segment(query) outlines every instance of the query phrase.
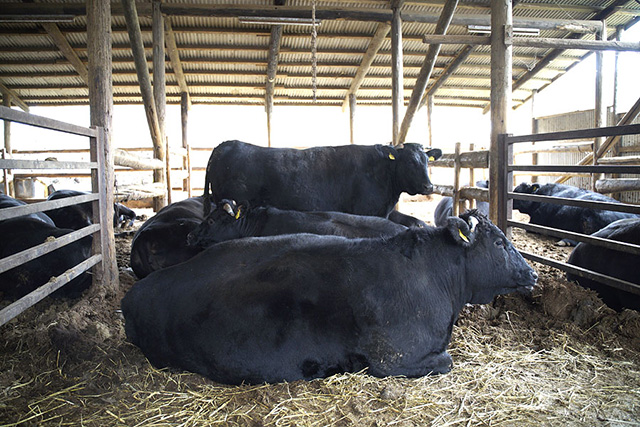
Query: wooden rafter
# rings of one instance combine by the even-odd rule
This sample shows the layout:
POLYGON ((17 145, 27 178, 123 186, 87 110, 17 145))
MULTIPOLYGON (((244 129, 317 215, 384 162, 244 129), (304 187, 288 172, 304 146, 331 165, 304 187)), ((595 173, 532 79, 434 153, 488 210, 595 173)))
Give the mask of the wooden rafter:
POLYGON ((186 93, 188 104, 189 88, 185 76, 177 45, 174 31, 173 31, 171 22, 169 17, 166 17, 164 21, 165 27, 165 39, 167 50, 172 66, 173 72, 180 87, 181 92, 186 93))
POLYGON ((18 93, 14 90, 8 87, 1 82, 0 83, 0 91, 5 99, 10 99, 12 103, 13 103, 20 107, 24 112, 29 112, 29 108, 27 104, 22 100, 18 93))
POLYGON ((355 76, 347 93, 344 99, 342 107, 343 111, 345 110, 348 103, 350 95, 355 95, 365 78, 376 56, 391 28, 390 24, 383 23, 379 23, 373 36, 359 66, 355 76))
POLYGON ((83 62, 78 56, 56 24, 52 23, 41 23, 43 27, 47 32, 58 48, 72 65, 87 86, 89 81, 87 68, 83 62))

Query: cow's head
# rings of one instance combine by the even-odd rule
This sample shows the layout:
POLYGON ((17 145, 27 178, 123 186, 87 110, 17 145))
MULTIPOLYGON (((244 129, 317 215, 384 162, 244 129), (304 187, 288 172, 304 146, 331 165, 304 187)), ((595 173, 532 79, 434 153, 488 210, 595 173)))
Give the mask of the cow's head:
MULTIPOLYGON (((537 183, 528 184, 530 183, 522 183, 514 188, 513 192, 517 193, 532 194, 536 194, 540 189, 540 185, 537 183)), ((516 209, 523 213, 530 213, 534 208, 534 204, 537 204, 537 202, 521 200, 513 200, 513 209, 516 209)))
POLYGON ((198 227, 197 227, 187 235, 187 243, 189 246, 205 248, 214 244, 228 240, 236 239, 241 237, 241 229, 237 222, 244 214, 248 208, 246 204, 237 205, 234 200, 222 199, 214 208, 198 227))
POLYGON ((428 162, 435 160, 441 157, 442 153, 441 149, 430 149, 425 151, 421 144, 407 143, 396 148, 394 157, 391 161, 396 162, 395 174, 395 178, 397 185, 399 191, 408 193, 412 195, 419 194, 430 194, 433 190, 433 186, 428 175, 428 162))
POLYGON ((502 232, 483 215, 475 210, 470 210, 457 217, 449 217, 446 227, 454 241, 465 248, 466 256, 466 272, 467 291, 470 295, 468 302, 476 304, 490 303, 496 295, 505 294, 517 291, 526 291, 531 289, 537 281, 537 275, 502 232))

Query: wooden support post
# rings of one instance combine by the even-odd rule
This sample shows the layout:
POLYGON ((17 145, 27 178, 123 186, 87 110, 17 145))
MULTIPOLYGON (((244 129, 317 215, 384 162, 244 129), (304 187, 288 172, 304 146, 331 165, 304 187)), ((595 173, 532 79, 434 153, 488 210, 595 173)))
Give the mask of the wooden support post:
MULTIPOLYGON (((531 118, 532 126, 531 133, 533 134, 538 133, 538 123, 535 117, 535 100, 538 92, 537 89, 533 89, 531 97, 531 114, 532 120, 531 118)), ((532 165, 538 165, 538 153, 533 151, 532 156, 532 165)), ((538 182, 538 175, 532 175, 531 182, 538 182)), ((532 142, 532 146, 535 146, 535 142, 532 142)))
MULTIPOLYGON (((158 124, 160 135, 161 144, 154 144, 154 158, 158 159, 163 162, 169 163, 168 143, 165 135, 166 95, 165 58, 164 19, 160 8, 161 4, 161 0, 154 0, 152 4, 152 31, 153 63, 153 92, 158 124)), ((165 178, 171 171, 153 170, 154 182, 167 183, 167 197, 154 197, 154 211, 157 212, 163 207, 167 205, 171 190, 168 179, 165 178)))
POLYGON ((355 143, 354 133, 355 135, 355 119, 356 105, 357 103, 355 94, 349 94, 349 111, 350 133, 350 143, 353 144, 355 143))
MULTIPOLYGON (((475 168, 471 167, 470 169, 469 167, 469 185, 471 186, 475 186, 475 168)), ((474 199, 469 199, 469 207, 471 208, 475 208, 476 206, 476 200, 474 199)), ((474 151, 475 147, 473 143, 469 143, 469 151, 472 152, 474 151)))
POLYGON ((188 198, 192 197, 191 182, 191 176, 192 172, 191 163, 191 152, 187 137, 188 123, 188 115, 190 103, 189 98, 189 94, 184 91, 181 95, 181 112, 182 146, 186 151, 186 155, 183 159, 183 169, 187 169, 187 175, 183 182, 183 189, 186 189, 188 198))
MULTIPOLYGON (((595 118, 594 127, 600 127, 607 126, 607 113, 606 102, 603 95, 604 89, 604 53, 601 51, 597 51, 596 53, 595 106, 595 118)), ((598 158, 597 153, 604 140, 603 136, 594 139, 593 150, 593 165, 597 164, 598 158)), ((606 22, 602 20, 602 30, 596 34, 596 40, 607 40, 606 27, 606 22)), ((592 174, 591 186, 593 191, 595 191, 596 183, 601 176, 601 174, 592 174)))
MULTIPOLYGON (((425 92, 438 55, 440 50, 441 44, 433 44, 429 46, 428 51, 417 77, 406 112, 403 119, 398 138, 398 142, 401 143, 405 141, 406 137, 414 116, 418 109, 423 96, 425 92)), ((447 0, 445 4, 435 30, 436 34, 442 35, 446 33, 458 3, 458 0, 447 0)))
POLYGON ((489 165, 490 219, 497 224, 500 213, 498 203, 499 192, 506 192, 506 187, 500 187, 501 183, 506 186, 505 177, 499 177, 499 168, 500 156, 498 141, 499 135, 508 133, 508 121, 511 108, 512 82, 512 48, 510 41, 512 34, 512 5, 511 0, 491 0, 491 137, 490 156, 489 165))
POLYGON ((432 118, 434 105, 434 96, 430 94, 427 98, 427 114, 428 136, 428 146, 432 148, 434 143, 433 140, 433 122, 432 118))
POLYGON ((497 210, 497 216, 494 222, 505 234, 507 238, 511 239, 511 228, 507 226, 507 222, 512 216, 512 212, 513 200, 507 198, 507 191, 510 191, 513 184, 513 173, 507 171, 507 166, 512 163, 513 155, 513 149, 512 145, 506 143, 506 138, 507 134, 500 134, 497 139, 496 148, 498 152, 498 172, 496 173, 497 179, 494 181, 490 181, 490 192, 494 182, 495 182, 498 189, 496 199, 492 199, 490 194, 490 210, 493 201, 496 200, 497 210))
POLYGON ((402 21, 400 12, 400 8, 393 8, 391 31, 392 81, 392 143, 394 146, 399 144, 400 116, 402 107, 404 103, 403 82, 403 63, 402 40, 402 21))
POLYGON ((454 165, 453 199, 452 212, 452 216, 458 216, 460 212, 459 206, 460 200, 460 169, 461 171, 460 162, 460 150, 461 146, 460 142, 455 142, 454 165))
MULTIPOLYGON (((614 68, 613 93, 613 106, 614 122, 617 121, 618 107, 618 94, 619 60, 619 52, 615 51, 614 68)), ((620 41, 622 34, 624 30, 622 26, 616 27, 616 41, 620 41)))
POLYGON ((115 293, 119 283, 113 228, 114 185, 115 175, 113 165, 113 153, 111 143, 113 104, 112 77, 111 24, 111 3, 100 0, 87 0, 87 36, 90 118, 91 125, 102 129, 94 144, 91 144, 90 151, 91 160, 98 163, 98 170, 92 170, 92 184, 93 192, 99 192, 101 210, 94 204, 94 222, 100 221, 100 239, 94 239, 93 253, 102 251, 102 263, 97 265, 94 271, 94 292, 101 296, 115 293), (95 286, 98 282, 102 286, 95 286))
MULTIPOLYGON (((11 122, 8 120, 4 120, 4 148, 2 158, 11 158, 12 151, 11 146, 11 122)), ((5 169, 3 171, 3 178, 4 188, 3 190, 6 195, 11 195, 9 181, 11 174, 11 170, 5 169)), ((3 98, 3 105, 8 108, 12 107, 11 106, 11 97, 5 94, 3 98)))
POLYGON ((162 138, 162 133, 159 126, 158 119, 147 62, 144 49, 135 1, 133 0, 122 0, 124 15, 126 19, 129 36, 142 98, 153 145, 156 150, 164 150, 164 141, 162 138))

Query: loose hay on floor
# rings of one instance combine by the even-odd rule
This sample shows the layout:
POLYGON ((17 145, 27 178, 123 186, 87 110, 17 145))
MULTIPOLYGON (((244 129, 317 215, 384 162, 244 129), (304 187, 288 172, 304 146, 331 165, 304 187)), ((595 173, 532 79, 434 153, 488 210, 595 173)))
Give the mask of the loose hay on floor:
POLYGON ((505 426, 549 425, 554 426, 623 426, 640 424, 640 315, 633 311, 616 313, 603 306, 593 294, 563 280, 561 273, 540 268, 540 285, 531 296, 512 295, 498 298, 490 305, 466 307, 454 328, 450 350, 455 364, 450 374, 413 379, 399 378, 376 379, 363 373, 336 375, 323 380, 239 387, 219 385, 194 374, 154 369, 135 346, 125 342, 122 319, 117 311, 122 295, 134 282, 126 272, 121 273, 122 292, 103 301, 82 299, 74 303, 43 302, 0 330, 3 345, 0 349, 0 426, 60 425, 185 426, 219 425, 230 426, 461 426, 472 425, 505 426))

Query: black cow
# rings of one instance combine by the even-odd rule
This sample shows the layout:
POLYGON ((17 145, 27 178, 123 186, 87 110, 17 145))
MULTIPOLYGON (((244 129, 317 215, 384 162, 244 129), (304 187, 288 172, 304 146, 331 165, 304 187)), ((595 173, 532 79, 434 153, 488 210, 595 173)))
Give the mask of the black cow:
POLYGON ((306 212, 286 210, 270 207, 259 207, 251 208, 244 204, 237 206, 232 201, 222 200, 218 205, 198 227, 188 235, 188 244, 206 247, 223 241, 245 237, 268 236, 297 233, 309 233, 323 235, 336 235, 350 238, 391 236, 403 231, 406 227, 384 218, 369 216, 354 215, 338 212, 306 212))
MULTIPOLYGON (((436 207, 434 214, 434 222, 436 226, 444 226, 446 223, 446 219, 452 215, 453 209, 453 197, 443 197, 436 207)), ((477 210, 487 216, 489 212, 489 205, 487 202, 477 201, 477 210)), ((476 186, 482 188, 488 188, 488 181, 486 180, 476 181, 476 186)))
POLYGON ((349 239, 343 237, 303 234, 237 239, 212 246, 187 262, 154 273, 136 283, 122 301, 126 333, 155 366, 172 366, 199 373, 219 382, 232 384, 289 381, 330 376, 335 373, 368 369, 368 373, 379 377, 401 375, 412 377, 449 372, 452 361, 446 350, 460 309, 467 303, 488 303, 497 295, 532 288, 538 276, 500 231, 483 216, 471 210, 460 217, 450 217, 446 228, 411 228, 390 238, 349 239))
MULTIPOLYGON (((57 276, 88 258, 91 252, 91 235, 80 240, 64 246, 54 251, 0 274, 0 289, 5 299, 16 299, 23 296, 48 282, 52 276, 57 276)), ((0 258, 4 258, 43 243, 51 238, 57 238, 74 231, 70 229, 60 229, 37 218, 27 217, 17 217, 0 222, 0 258)), ((91 276, 85 272, 52 294, 54 296, 76 297, 91 285, 91 276)))
MULTIPOLYGON (((47 211, 49 215, 57 226, 61 228, 68 228, 76 230, 83 228, 93 223, 92 203, 90 202, 68 206, 47 211)), ((126 226, 130 226, 136 218, 135 212, 127 207, 119 203, 114 203, 114 208, 113 223, 114 227, 126 226)), ((58 190, 49 195, 48 200, 53 200, 83 195, 90 193, 80 191, 64 189, 65 190, 58 190)))
MULTIPOLYGON (((620 219, 629 218, 637 218, 637 215, 618 212, 554 204, 520 200, 513 200, 513 208, 530 215, 530 223, 585 234, 591 234, 605 227, 609 224, 620 219)), ((601 202, 620 203, 616 200, 598 193, 572 186, 552 183, 543 185, 522 183, 512 190, 516 193, 521 193, 601 202)), ((570 239, 563 239, 557 244, 574 246, 578 243, 570 239)))
POLYGON ((351 145, 313 148, 302 150, 282 148, 266 148, 238 141, 225 141, 212 151, 207 167, 204 196, 216 203, 223 199, 246 200, 253 206, 272 206, 282 209, 305 211, 336 211, 354 214, 384 217, 408 226, 415 225, 425 225, 421 221, 393 210, 402 192, 413 194, 430 194, 433 187, 428 176, 428 160, 438 159, 442 154, 440 149, 432 149, 425 152, 420 144, 404 144, 403 148, 382 145, 368 146, 351 145))
MULTIPOLYGON (((23 206, 27 204, 22 201, 15 199, 8 195, 0 194, 0 209, 18 206, 23 206)), ((43 212, 36 212, 38 213, 29 214, 25 216, 21 216, 21 218, 27 217, 39 220, 49 225, 55 225, 52 219, 43 212)))
MULTIPOLYGON (((581 267, 624 280, 640 286, 640 275, 638 267, 640 260, 639 256, 585 243, 579 243, 574 249, 569 259, 569 263, 581 267)), ((582 286, 596 291, 605 304, 616 310, 620 311, 625 308, 640 310, 640 295, 611 287, 590 279, 571 274, 567 274, 568 279, 576 281, 582 286)), ((640 218, 630 218, 616 221, 604 228, 593 234, 593 236, 634 244, 640 246, 640 218)))
POLYGON ((149 219, 137 230, 132 241, 130 257, 130 264, 137 277, 142 278, 154 271, 185 261, 200 252, 203 248, 187 245, 187 235, 197 227, 204 219, 203 196, 183 200, 166 206, 149 219))

